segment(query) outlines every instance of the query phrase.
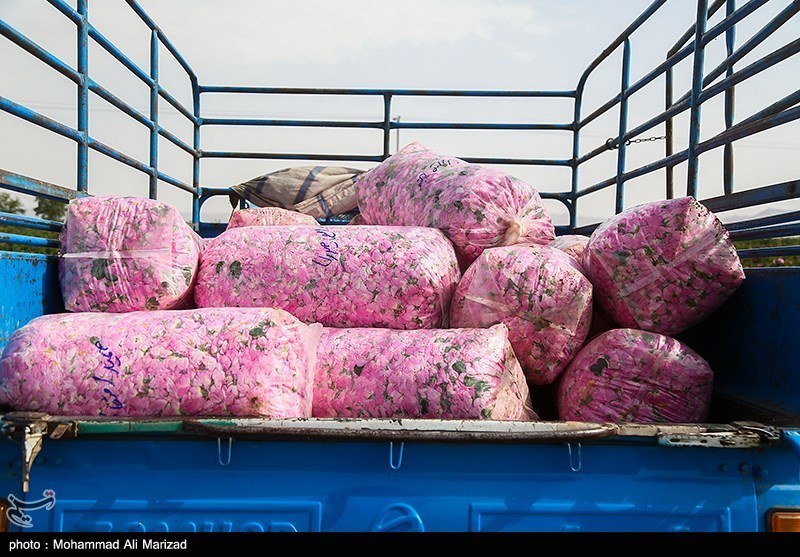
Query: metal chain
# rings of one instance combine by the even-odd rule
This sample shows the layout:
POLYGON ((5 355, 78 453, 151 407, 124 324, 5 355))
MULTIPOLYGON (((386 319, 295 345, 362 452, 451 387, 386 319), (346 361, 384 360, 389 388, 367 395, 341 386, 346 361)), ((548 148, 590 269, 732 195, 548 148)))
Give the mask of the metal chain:
MULTIPOLYGON (((653 136, 645 138, 630 139, 625 142, 625 145, 628 146, 635 143, 639 143, 655 141, 659 140, 666 139, 666 136, 653 136)), ((605 144, 608 149, 612 150, 618 148, 617 140, 614 138, 608 138, 605 144)))

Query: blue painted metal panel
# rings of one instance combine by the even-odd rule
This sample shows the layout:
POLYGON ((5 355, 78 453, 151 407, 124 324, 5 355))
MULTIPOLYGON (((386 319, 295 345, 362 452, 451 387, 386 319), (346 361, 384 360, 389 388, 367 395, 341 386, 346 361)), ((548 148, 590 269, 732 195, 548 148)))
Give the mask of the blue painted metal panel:
POLYGON ((800 422, 800 306, 800 269, 792 267, 770 269, 746 268, 747 278, 739 289, 721 308, 705 321, 680 337, 707 359, 715 373, 715 391, 761 407, 796 415, 800 422))
POLYGON ((64 311, 58 280, 57 262, 55 257, 35 254, 0 252, 0 276, 4 285, 0 290, 0 350, 4 347, 12 333, 32 319, 44 314, 60 312, 64 311))
MULTIPOLYGON (((753 480, 739 469, 752 470, 752 453, 744 450, 693 448, 678 449, 629 443, 583 444, 580 471, 571 471, 565 444, 474 444, 405 442, 402 464, 394 470, 388 461, 389 442, 333 442, 235 441, 228 466, 219 464, 216 439, 171 441, 127 437, 123 439, 46 441, 32 471, 30 498, 39 498, 44 490, 54 490, 57 501, 53 510, 33 513, 34 530, 171 531, 279 530, 284 531, 403 531, 756 531, 760 524, 753 480), (182 481, 174 480, 178 470, 182 481)), ((0 448, 4 470, 12 470, 17 448, 7 442, 0 448)), ((3 485, 18 490, 7 476, 3 485)))

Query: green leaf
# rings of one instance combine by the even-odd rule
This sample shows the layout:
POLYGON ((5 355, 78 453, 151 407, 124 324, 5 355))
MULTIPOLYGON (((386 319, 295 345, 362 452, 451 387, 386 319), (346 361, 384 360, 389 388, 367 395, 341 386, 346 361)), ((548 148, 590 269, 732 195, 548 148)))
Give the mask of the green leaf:
POLYGON ((492 415, 492 410, 487 408, 485 408, 481 410, 481 417, 486 419, 490 419, 492 415))
POLYGON ((254 328, 249 331, 250 336, 254 339, 258 338, 263 337, 265 336, 265 332, 263 328, 263 326, 259 326, 255 328, 254 328))
POLYGON ((355 365, 353 371, 355 375, 360 377, 362 373, 365 366, 364 365, 358 366, 360 365, 355 365))
POLYGON ((424 414, 428 412, 429 405, 429 401, 425 398, 424 398, 420 395, 418 395, 418 401, 421 407, 421 412, 424 414))
POLYGON ((475 216, 478 223, 482 223, 485 219, 485 215, 482 211, 481 209, 478 209, 474 211, 475 216))
POLYGON ((158 309, 159 307, 159 302, 156 297, 152 296, 154 297, 149 297, 146 302, 145 307, 148 310, 153 311, 158 309))
POLYGON ((589 369, 596 376, 601 376, 604 369, 608 368, 609 364, 608 360, 605 356, 601 356, 596 362, 596 363, 591 365, 589 369))
MULTIPOLYGON (((459 373, 463 373, 466 372, 466 364, 462 361, 458 359, 452 366, 455 371, 459 373)), ((465 376, 465 385, 472 386, 466 381, 473 379, 469 376, 465 376)))
POLYGON ((205 399, 209 399, 209 393, 207 389, 203 386, 202 385, 199 387, 201 394, 201 396, 205 399))
POLYGON ((222 270, 224 266, 224 262, 223 261, 219 261, 215 266, 215 270, 217 274, 221 273, 222 270))
POLYGON ((241 277, 242 267, 241 262, 237 260, 234 261, 229 264, 229 272, 232 277, 237 278, 241 277))
POLYGON ((190 286, 191 285, 193 273, 191 268, 189 267, 185 267, 181 270, 185 278, 185 282, 186 286, 190 286))

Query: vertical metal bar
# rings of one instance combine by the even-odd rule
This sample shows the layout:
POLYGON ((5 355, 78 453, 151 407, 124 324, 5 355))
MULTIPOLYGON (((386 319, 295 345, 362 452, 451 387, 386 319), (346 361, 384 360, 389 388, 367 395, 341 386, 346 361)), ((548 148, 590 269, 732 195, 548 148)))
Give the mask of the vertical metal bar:
POLYGON ((619 137, 615 199, 615 213, 622 212, 624 205, 624 182, 623 175, 625 171, 626 155, 626 144, 622 139, 627 131, 628 115, 628 92, 630 77, 630 64, 631 52, 630 39, 625 39, 623 50, 622 78, 621 85, 619 127, 619 137))
MULTIPOLYGON (((734 153, 732 142, 725 144, 723 154, 723 185, 725 194, 729 194, 733 192, 734 171, 734 153)), ((725 90, 725 104, 724 108, 725 112, 725 124, 727 129, 733 126, 735 115, 735 88, 733 86, 725 90)), ((730 57, 735 49, 736 26, 735 25, 726 30, 726 49, 727 57, 730 57)), ((730 16, 736 9, 736 4, 735 0, 727 0, 726 11, 726 16, 730 16)), ((730 64, 727 68, 726 73, 726 77, 730 77, 734 72, 734 65, 730 64)))
MULTIPOLYGON (((665 77, 665 110, 669 110, 672 106, 673 102, 674 85, 673 80, 673 68, 669 68, 666 72, 665 77)), ((674 147, 673 122, 673 118, 671 117, 665 121, 665 157, 670 157, 673 153, 674 147)), ((665 168, 666 174, 666 199, 674 199, 674 166, 668 166, 665 168)))
POLYGON ((82 76, 77 90, 78 111, 77 118, 78 130, 81 135, 80 140, 77 145, 77 190, 83 192, 88 192, 88 152, 89 124, 88 113, 89 91, 88 87, 89 77, 88 58, 89 36, 88 7, 88 0, 78 0, 77 7, 81 18, 77 28, 78 35, 77 48, 78 73, 82 76))
POLYGON ((158 90, 159 70, 158 66, 159 42, 158 34, 156 30, 151 30, 150 53, 150 76, 153 81, 150 93, 150 119, 153 125, 150 131, 150 152, 149 163, 152 170, 149 180, 149 197, 152 199, 157 199, 158 179, 157 173, 158 169, 158 145, 159 137, 158 130, 159 124, 158 111, 159 95, 158 90))
POLYGON ((696 26, 695 30, 692 87, 690 99, 690 122, 688 152, 687 184, 686 193, 689 196, 697 197, 698 170, 698 157, 696 149, 700 139, 700 131, 701 109, 699 98, 702 89, 704 66, 704 48, 702 39, 707 25, 708 0, 698 0, 696 26))
POLYGON ((383 130, 383 154, 382 156, 385 161, 390 155, 390 145, 391 115, 391 105, 392 95, 387 93, 388 94, 384 94, 384 107, 383 130))
POLYGON ((193 125, 193 147, 194 151, 193 158, 193 175, 192 184, 195 189, 192 211, 192 223, 196 230, 199 231, 199 224, 201 204, 200 203, 201 194, 200 179, 200 159, 201 155, 200 146, 200 127, 202 123, 200 116, 200 88, 196 77, 190 77, 191 82, 193 102, 193 115, 196 117, 193 125))
POLYGON ((577 205, 578 199, 577 195, 579 184, 579 167, 578 160, 580 153, 580 124, 582 103, 583 87, 580 87, 576 92, 574 103, 574 111, 572 127, 573 136, 572 141, 571 182, 571 191, 569 208, 569 228, 574 229, 577 225, 577 205))

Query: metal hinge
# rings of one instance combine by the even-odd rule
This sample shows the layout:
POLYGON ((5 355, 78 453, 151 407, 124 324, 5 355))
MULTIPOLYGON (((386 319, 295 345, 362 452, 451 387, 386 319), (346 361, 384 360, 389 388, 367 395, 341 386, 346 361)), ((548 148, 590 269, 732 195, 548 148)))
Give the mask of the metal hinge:
POLYGON ((30 473, 34 460, 41 450, 43 438, 47 433, 48 427, 47 421, 48 415, 43 413, 31 412, 13 412, 3 416, 2 434, 22 444, 22 492, 26 494, 29 490, 30 473))

